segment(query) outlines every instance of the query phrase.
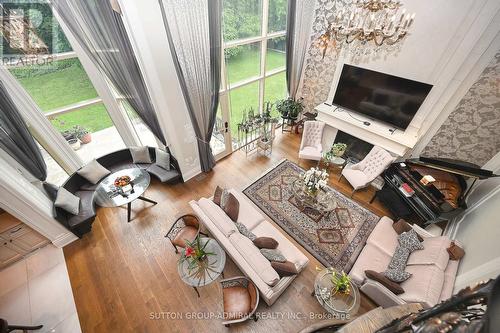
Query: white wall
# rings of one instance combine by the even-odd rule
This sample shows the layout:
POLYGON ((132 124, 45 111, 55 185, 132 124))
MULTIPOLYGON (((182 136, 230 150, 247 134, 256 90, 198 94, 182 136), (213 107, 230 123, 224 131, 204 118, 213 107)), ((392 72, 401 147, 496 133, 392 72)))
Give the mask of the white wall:
POLYGON ((460 264, 457 277, 455 284, 455 290, 458 291, 464 287, 483 280, 494 278, 500 274, 500 246, 498 245, 500 238, 500 187, 497 191, 474 209, 470 210, 460 222, 456 229, 454 238, 463 244, 466 253, 460 264))
MULTIPOLYGON (((479 0, 475 1, 459 0, 426 1, 418 0, 406 0, 403 4, 407 11, 416 13, 416 18, 409 35, 404 42, 399 53, 373 59, 364 59, 360 62, 351 62, 345 57, 340 57, 330 92, 329 101, 333 100, 334 95, 343 64, 346 63, 414 80, 425 82, 434 85, 434 87, 410 125, 422 136, 432 124, 439 115, 447 101, 456 90, 463 79, 463 74, 458 80, 456 75, 469 69, 464 64, 468 62, 472 67, 471 58, 480 56, 488 46, 487 41, 481 45, 476 44, 492 21, 493 17, 500 10, 500 2, 495 0, 479 0)), ((497 32, 500 27, 496 25, 497 32)))
POLYGON ((158 119, 166 137, 167 143, 178 161, 185 181, 201 172, 196 140, 177 76, 164 27, 158 0, 121 0, 120 3, 126 24, 134 46, 134 50, 137 56, 150 92, 153 103, 158 114, 158 119))

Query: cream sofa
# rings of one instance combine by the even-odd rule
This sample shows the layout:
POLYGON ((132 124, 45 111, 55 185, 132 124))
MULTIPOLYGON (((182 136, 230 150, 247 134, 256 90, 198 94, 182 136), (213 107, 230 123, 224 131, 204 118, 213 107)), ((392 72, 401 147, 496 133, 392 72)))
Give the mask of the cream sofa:
POLYGON ((399 285, 406 291, 397 296, 380 283, 366 277, 365 270, 373 270, 379 272, 385 271, 398 245, 397 234, 392 227, 393 221, 387 217, 383 217, 378 223, 367 240, 366 244, 349 273, 353 280, 359 285, 361 290, 378 304, 384 307, 408 303, 420 303, 425 307, 431 307, 440 302, 451 297, 458 268, 459 261, 449 260, 447 249, 452 241, 446 236, 434 237, 423 229, 415 225, 413 227, 418 234, 423 238, 423 250, 417 250, 410 255, 407 265, 406 271, 412 274, 410 278, 399 285))
MULTIPOLYGON (((239 233, 233 221, 210 199, 202 198, 197 201, 193 200, 189 203, 204 225, 244 274, 254 282, 264 300, 268 305, 272 305, 296 277, 296 275, 280 278, 269 262, 260 252, 248 238, 239 233)), ((265 236, 273 238, 279 242, 278 250, 290 261, 294 263, 299 273, 306 267, 309 261, 307 257, 276 228, 268 221, 264 217, 256 207, 240 192, 230 188, 229 192, 237 198, 240 204, 238 222, 243 224, 258 237, 265 236)))

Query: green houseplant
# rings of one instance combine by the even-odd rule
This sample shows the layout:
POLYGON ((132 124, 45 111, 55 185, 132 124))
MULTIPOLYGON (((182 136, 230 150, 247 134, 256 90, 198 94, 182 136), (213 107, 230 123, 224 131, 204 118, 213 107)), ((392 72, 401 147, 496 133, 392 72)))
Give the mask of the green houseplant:
POLYGON ((214 255, 214 253, 205 251, 208 241, 201 243, 199 234, 192 242, 185 240, 186 245, 185 249, 181 255, 180 262, 188 262, 188 269, 190 272, 196 269, 203 269, 206 265, 206 260, 210 255, 214 255))
POLYGON ((72 128, 72 131, 75 137, 79 139, 82 142, 80 143, 86 144, 91 142, 91 135, 89 131, 83 127, 79 125, 77 125, 72 128))
POLYGON ((301 112, 303 111, 304 107, 301 100, 294 100, 293 98, 289 97, 289 98, 281 100, 280 100, 276 103, 276 107, 277 111, 281 114, 282 118, 292 120, 296 120, 301 112))
POLYGON ((341 273, 337 273, 336 271, 332 272, 332 278, 331 278, 333 285, 333 292, 337 293, 337 292, 345 294, 350 294, 350 287, 351 279, 343 270, 341 273))

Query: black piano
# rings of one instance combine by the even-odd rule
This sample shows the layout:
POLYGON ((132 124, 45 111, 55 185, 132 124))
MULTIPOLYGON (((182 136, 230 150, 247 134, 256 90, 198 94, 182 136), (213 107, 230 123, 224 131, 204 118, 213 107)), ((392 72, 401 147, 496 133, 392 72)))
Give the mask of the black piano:
POLYGON ((385 187, 377 193, 377 197, 385 204, 396 218, 404 218, 423 226, 443 221, 448 221, 466 209, 466 198, 477 179, 485 179, 498 176, 473 164, 456 160, 421 157, 417 159, 410 159, 403 162, 393 163, 384 173, 385 187), (419 181, 426 175, 431 176, 436 180, 429 185, 425 186, 419 181), (402 189, 403 184, 407 188, 415 192, 410 194, 402 189), (468 185, 467 179, 472 179, 472 183, 468 185))

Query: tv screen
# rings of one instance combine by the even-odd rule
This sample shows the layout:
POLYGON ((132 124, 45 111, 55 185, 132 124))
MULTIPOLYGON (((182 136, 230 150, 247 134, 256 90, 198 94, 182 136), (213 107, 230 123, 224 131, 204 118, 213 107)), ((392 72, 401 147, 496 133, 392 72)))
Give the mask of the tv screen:
POLYGON ((432 87, 432 85, 374 71, 361 68, 345 64, 342 70, 341 76, 334 97, 333 104, 365 115, 392 125, 403 130, 407 128, 416 113, 425 99, 432 87))

